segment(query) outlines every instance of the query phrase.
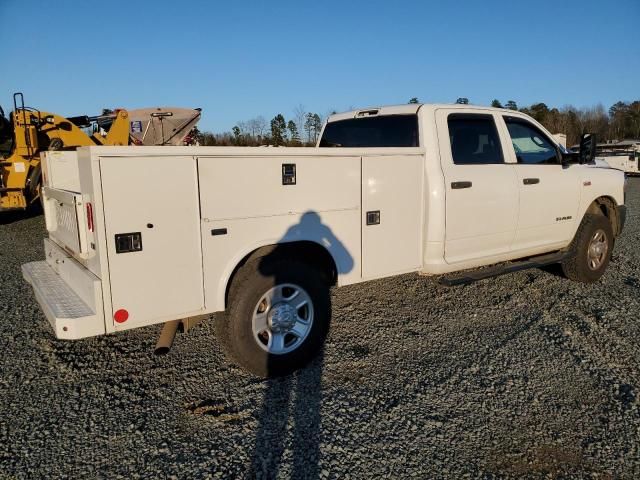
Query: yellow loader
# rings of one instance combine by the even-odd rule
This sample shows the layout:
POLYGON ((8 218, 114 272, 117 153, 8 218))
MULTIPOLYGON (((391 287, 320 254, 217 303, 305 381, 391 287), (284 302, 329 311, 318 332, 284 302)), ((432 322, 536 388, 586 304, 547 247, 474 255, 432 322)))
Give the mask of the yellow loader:
POLYGON ((102 145, 129 145, 129 126, 128 113, 125 109, 102 117, 76 117, 68 119, 52 113, 44 112, 25 106, 22 93, 15 93, 14 98, 14 110, 7 120, 4 115, 4 111, 0 108, 0 212, 11 210, 24 210, 40 198, 41 175, 40 152, 46 150, 70 150, 81 146, 102 145), (94 120, 112 118, 111 126, 105 135, 99 131, 90 135, 84 132, 81 127, 88 126, 94 120))

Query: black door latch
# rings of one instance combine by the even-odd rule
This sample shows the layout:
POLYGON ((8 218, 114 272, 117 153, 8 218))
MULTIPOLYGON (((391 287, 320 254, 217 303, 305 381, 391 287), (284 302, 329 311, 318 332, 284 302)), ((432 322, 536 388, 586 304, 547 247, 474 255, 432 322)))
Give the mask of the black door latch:
POLYGON ((115 245, 117 254, 121 253, 125 253, 138 251, 142 251, 142 247, 141 232, 135 232, 131 233, 115 234, 115 245))
POLYGON ((296 164, 282 164, 282 185, 296 185, 296 164))
POLYGON ((372 225, 376 225, 380 224, 380 212, 379 210, 377 211, 370 211, 366 212, 366 224, 367 226, 372 225))

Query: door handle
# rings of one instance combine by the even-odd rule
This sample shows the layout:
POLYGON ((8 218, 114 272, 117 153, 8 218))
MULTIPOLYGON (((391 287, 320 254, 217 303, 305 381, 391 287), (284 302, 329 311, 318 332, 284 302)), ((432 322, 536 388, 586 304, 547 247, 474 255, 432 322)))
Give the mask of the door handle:
POLYGON ((454 189, 458 189, 471 188, 472 186, 472 182, 470 181, 459 181, 455 182, 451 182, 451 188, 454 189))
POLYGON ((539 178, 524 178, 523 180, 523 184, 525 185, 529 185, 541 183, 539 178))

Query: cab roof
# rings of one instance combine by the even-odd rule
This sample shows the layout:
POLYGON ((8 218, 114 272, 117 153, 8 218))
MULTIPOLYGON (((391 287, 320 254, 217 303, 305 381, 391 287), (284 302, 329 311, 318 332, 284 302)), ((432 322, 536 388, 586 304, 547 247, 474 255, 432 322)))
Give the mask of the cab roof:
POLYGON ((435 110, 439 108, 468 109, 479 109, 483 110, 516 113, 516 111, 502 108, 497 108, 479 105, 463 104, 428 104, 418 103, 416 104, 405 104, 384 106, 372 107, 349 111, 330 115, 327 119, 327 123, 354 118, 361 118, 371 116, 398 115, 404 115, 415 114, 423 107, 435 110))

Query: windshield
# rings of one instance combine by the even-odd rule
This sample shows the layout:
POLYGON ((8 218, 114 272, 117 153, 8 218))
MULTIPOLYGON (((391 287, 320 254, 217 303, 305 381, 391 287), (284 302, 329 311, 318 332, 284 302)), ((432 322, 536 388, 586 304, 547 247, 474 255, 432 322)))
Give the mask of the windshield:
POLYGON ((356 118, 329 122, 326 126, 319 144, 320 147, 418 147, 418 120, 416 114, 409 115, 393 115, 356 118))

